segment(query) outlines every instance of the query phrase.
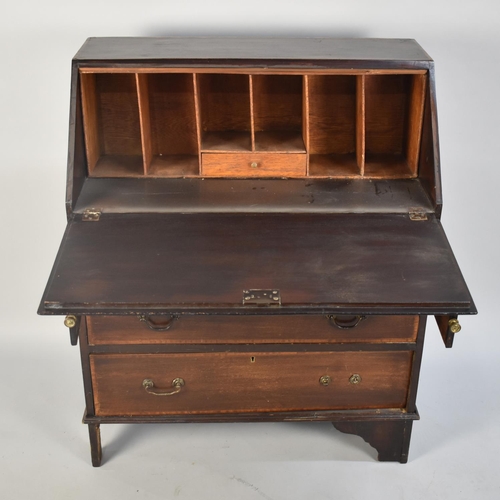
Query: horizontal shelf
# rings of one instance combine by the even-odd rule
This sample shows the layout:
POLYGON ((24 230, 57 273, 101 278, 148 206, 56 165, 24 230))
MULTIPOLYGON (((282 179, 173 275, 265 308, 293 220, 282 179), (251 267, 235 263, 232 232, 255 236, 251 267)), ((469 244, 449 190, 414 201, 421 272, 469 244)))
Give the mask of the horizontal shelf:
POLYGON ((141 155, 104 155, 98 159, 91 176, 98 177, 137 177, 145 175, 144 174, 143 160, 141 155))
POLYGON ((355 154, 311 154, 309 160, 309 176, 314 177, 343 177, 347 178, 360 177, 360 173, 355 154))
POLYGON ((349 179, 290 179, 285 182, 278 179, 213 179, 207 178, 175 179, 159 178, 141 178, 89 178, 85 181, 75 209, 75 213, 83 213, 87 208, 98 207, 105 213, 173 213, 177 212, 188 213, 210 212, 219 213, 396 213, 408 214, 409 208, 419 207, 426 212, 433 212, 433 206, 422 183, 417 179, 374 180, 361 178, 349 179))

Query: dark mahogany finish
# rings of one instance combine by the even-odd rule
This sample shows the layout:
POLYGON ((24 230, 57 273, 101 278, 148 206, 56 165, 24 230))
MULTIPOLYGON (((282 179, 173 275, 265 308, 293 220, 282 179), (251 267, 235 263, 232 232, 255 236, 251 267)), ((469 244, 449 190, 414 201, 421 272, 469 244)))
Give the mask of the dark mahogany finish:
POLYGON ((89 38, 73 60, 66 206, 68 225, 38 312, 49 315, 75 315, 77 323, 70 330, 72 344, 79 343, 93 466, 101 466, 101 423, 300 421, 331 421, 339 431, 359 435, 379 451, 379 460, 407 462, 413 420, 418 420, 416 399, 427 315, 435 315, 446 346, 451 348, 458 315, 477 312, 440 222, 442 203, 434 69, 432 58, 413 39, 163 38, 89 38), (245 304, 244 290, 273 290, 280 299, 245 304))

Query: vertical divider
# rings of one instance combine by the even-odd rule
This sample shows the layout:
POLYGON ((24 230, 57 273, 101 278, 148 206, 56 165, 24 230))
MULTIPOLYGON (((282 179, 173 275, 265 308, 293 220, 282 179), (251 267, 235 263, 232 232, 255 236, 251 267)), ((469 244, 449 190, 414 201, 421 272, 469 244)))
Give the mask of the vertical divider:
POLYGON ((409 168, 415 177, 418 173, 418 160, 421 138, 425 98, 427 74, 415 74, 412 78, 409 112, 408 135, 407 148, 406 155, 409 168))
POLYGON ((95 74, 91 73, 81 73, 80 76, 83 118, 85 141, 85 146, 87 158, 89 176, 95 167, 99 158, 101 148, 99 134, 99 122, 97 102, 96 91, 96 85, 95 74))
POLYGON ((201 154, 202 146, 202 128, 201 121, 200 100, 199 87, 198 74, 193 72, 193 84, 194 94, 196 126, 197 138, 199 165, 198 171, 200 176, 202 173, 202 152, 201 154))
POLYGON ((148 79, 148 75, 144 73, 135 73, 138 98, 142 148, 144 175, 147 175, 151 164, 153 155, 151 127, 150 107, 149 102, 148 79))
POLYGON ((303 124, 303 137, 306 150, 306 175, 309 176, 309 164, 310 134, 309 121, 310 123, 309 114, 309 81, 308 76, 306 73, 303 77, 303 118, 302 116, 303 124))
POLYGON ((251 135, 251 147, 252 151, 256 151, 255 142, 255 128, 254 105, 254 99, 253 78, 251 74, 247 76, 249 76, 249 85, 250 107, 250 113, 251 135))
POLYGON ((366 130, 365 123, 366 119, 365 108, 365 75, 356 75, 356 90, 356 156, 358 167, 360 171, 360 177, 364 176, 366 152, 366 130))

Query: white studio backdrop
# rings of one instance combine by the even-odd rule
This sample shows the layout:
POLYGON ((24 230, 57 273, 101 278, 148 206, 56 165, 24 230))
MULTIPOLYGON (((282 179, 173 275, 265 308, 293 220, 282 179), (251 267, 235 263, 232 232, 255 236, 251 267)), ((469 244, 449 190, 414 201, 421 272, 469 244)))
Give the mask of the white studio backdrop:
POLYGON ((4 498, 83 498, 97 493, 103 498, 274 498, 377 498, 500 498, 500 479, 494 465, 500 442, 496 416, 500 408, 498 352, 500 347, 496 316, 500 294, 498 191, 500 184, 499 152, 500 122, 500 4, 498 0, 456 1, 270 1, 249 2, 173 0, 63 2, 54 0, 42 2, 20 0, 15 3, 4 2, 0 22, 0 93, 1 209, 0 370, 0 495, 4 498), (354 437, 344 437, 324 425, 269 424, 135 428, 112 426, 103 428, 105 453, 114 457, 98 471, 91 468, 85 427, 79 424, 83 408, 78 349, 69 347, 69 337, 61 318, 36 317, 36 310, 65 227, 64 205, 71 59, 88 36, 160 36, 164 35, 388 37, 415 38, 435 60, 444 199, 443 224, 480 313, 477 317, 461 317, 462 329, 452 350, 445 350, 431 318, 429 324, 418 400, 422 421, 415 423, 409 465, 376 464, 372 450, 354 437))

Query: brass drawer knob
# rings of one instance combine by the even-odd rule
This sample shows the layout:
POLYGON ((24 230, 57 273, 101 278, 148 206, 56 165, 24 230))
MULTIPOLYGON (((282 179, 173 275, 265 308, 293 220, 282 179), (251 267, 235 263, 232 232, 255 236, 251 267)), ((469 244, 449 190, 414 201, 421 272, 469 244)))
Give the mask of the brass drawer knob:
POLYGON ((322 375, 319 380, 320 384, 324 386, 328 386, 329 385, 331 381, 331 377, 327 375, 322 375))
POLYGON ((452 333, 457 333, 461 331, 461 326, 458 320, 459 319, 450 319, 448 323, 449 328, 452 333))
POLYGON ((171 396, 177 394, 181 391, 185 384, 184 379, 180 378, 173 379, 171 384, 174 389, 172 390, 163 390, 159 389, 154 391, 155 385, 152 379, 144 379, 142 384, 146 392, 149 394, 157 396, 171 396))
POLYGON ((362 379, 360 375, 358 374, 354 374, 349 378, 349 382, 354 385, 361 383, 362 379))
POLYGON ((256 162, 251 162, 250 165, 251 168, 256 168, 258 167, 258 163, 256 162))
POLYGON ((64 320, 64 325, 69 328, 72 328, 76 326, 77 319, 76 316, 72 315, 67 315, 64 320))

